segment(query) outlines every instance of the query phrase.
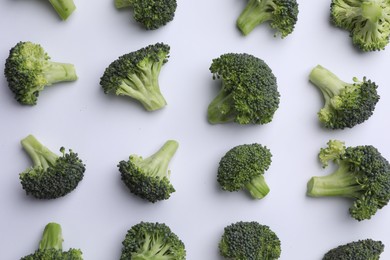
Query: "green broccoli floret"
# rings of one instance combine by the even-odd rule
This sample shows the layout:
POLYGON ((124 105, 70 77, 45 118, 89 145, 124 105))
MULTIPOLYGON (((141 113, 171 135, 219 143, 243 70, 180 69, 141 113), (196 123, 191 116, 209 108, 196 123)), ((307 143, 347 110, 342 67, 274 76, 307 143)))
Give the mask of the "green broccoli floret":
POLYGON ((386 0, 332 0, 331 5, 331 20, 335 26, 349 31, 352 38, 353 43, 363 51, 372 51, 383 50, 389 41, 390 31, 390 3, 386 0))
POLYGON ((8 57, 6 60, 4 73, 10 89, 14 94, 17 101, 22 104, 29 105, 36 105, 39 94, 46 86, 49 86, 55 83, 66 81, 75 81, 77 77, 74 66, 71 64, 53 62, 48 55, 40 45, 30 42, 19 42, 11 49, 8 57))
POLYGON ((311 72, 308 79, 322 92, 325 102, 324 107, 319 111, 318 116, 319 120, 326 127, 332 129, 338 129, 351 128, 356 125, 361 123, 370 118, 380 97, 377 92, 378 86, 373 82, 365 77, 360 81, 356 78, 353 79, 354 83, 347 83, 341 80, 334 74, 322 66, 318 65, 311 72))
POLYGON ((275 112, 279 108, 280 95, 277 88, 276 78, 267 64, 262 60, 249 54, 241 53, 242 54, 231 53, 220 55, 220 57, 213 60, 209 70, 213 73, 213 79, 220 78, 222 82, 221 90, 208 106, 208 119, 211 124, 234 122, 241 124, 265 124, 271 122, 275 112))
POLYGON ((77 154, 70 150, 69 153, 65 153, 65 148, 61 147, 60 150, 63 155, 59 156, 51 151, 40 143, 34 136, 30 135, 20 141, 22 146, 32 160, 34 165, 19 174, 21 184, 27 195, 31 195, 39 199, 53 199, 64 196, 74 190, 77 186, 79 182, 84 178, 85 166, 79 158, 77 154))
POLYGON ((76 7, 73 0, 49 0, 52 5, 62 20, 66 20, 76 9, 76 7))
POLYGON ((116 8, 120 9, 123 8, 129 7, 133 9, 133 16, 134 20, 141 24, 148 30, 154 30, 159 28, 165 25, 170 22, 174 19, 175 13, 177 6, 177 0, 114 0, 116 8))
POLYGON ((237 25, 238 27, 244 35, 248 35, 255 27, 265 22, 269 22, 271 27, 277 31, 275 35, 279 33, 282 39, 283 38, 292 33, 298 18, 298 3, 294 0, 249 0, 244 10, 242 11, 237 20, 237 25))
POLYGON ((106 94, 110 93, 123 96, 128 96, 137 100, 142 104, 147 111, 152 111, 163 108, 167 104, 165 99, 161 93, 158 79, 162 66, 168 61, 170 48, 168 45, 161 43, 157 43, 127 54, 120 57, 109 65, 106 69, 100 81, 100 84, 106 94))
POLYGON ((328 161, 333 161, 337 168, 334 172, 326 176, 322 176, 312 177, 307 185, 307 195, 313 197, 325 197, 329 196, 344 197, 350 198, 354 200, 349 212, 352 217, 359 221, 369 219, 380 209, 387 205, 390 198, 390 164, 381 154, 376 148, 370 145, 351 147, 345 147, 343 142, 336 140, 329 140, 328 147, 320 149, 319 158, 324 168, 328 165, 328 161))
POLYGON ((384 244, 380 241, 375 241, 371 239, 366 239, 364 240, 354 241, 337 247, 330 250, 324 255, 323 260, 379 260, 381 254, 384 250, 384 244))
POLYGON ((267 226, 254 221, 248 222, 239 221, 224 228, 224 232, 219 245, 220 254, 226 258, 233 260, 245 260, 249 259, 254 260, 274 260, 279 258, 281 253, 281 242, 277 235, 267 226))
POLYGON ((120 260, 126 260, 130 259, 137 260, 182 260, 186 259, 186 252, 184 243, 180 239, 168 226, 162 223, 141 222, 131 227, 122 243, 123 245, 122 252, 120 260))
POLYGON ((257 199, 261 199, 269 193, 269 188, 265 180, 264 175, 265 171, 267 171, 271 163, 271 159, 272 155, 269 149, 259 144, 253 143, 255 144, 247 144, 235 146, 231 149, 221 158, 218 169, 217 180, 223 190, 230 191, 237 191, 245 189, 250 193, 253 198, 257 199))
POLYGON ((144 199, 154 203, 155 202, 168 199, 175 190, 173 186, 170 182, 170 170, 168 170, 168 166, 178 147, 178 142, 174 140, 167 140, 159 150, 147 158, 140 156, 134 154, 130 156, 128 161, 120 161, 118 165, 122 180, 132 193, 144 199))
POLYGON ((56 223, 48 223, 45 227, 39 246, 38 250, 31 254, 21 258, 20 260, 83 260, 82 251, 79 249, 74 249, 72 248, 67 251, 63 251, 62 245, 63 241, 62 230, 60 225, 56 223))

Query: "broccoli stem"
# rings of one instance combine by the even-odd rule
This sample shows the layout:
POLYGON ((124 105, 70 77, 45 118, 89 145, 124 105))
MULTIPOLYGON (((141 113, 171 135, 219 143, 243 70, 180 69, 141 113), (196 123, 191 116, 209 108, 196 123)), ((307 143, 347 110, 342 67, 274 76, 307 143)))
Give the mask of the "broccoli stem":
POLYGON ((159 150, 152 155, 142 161, 137 165, 141 168, 147 169, 146 171, 150 177, 157 177, 161 179, 164 177, 169 177, 170 172, 168 169, 169 163, 172 158, 176 152, 178 148, 178 142, 174 140, 167 140, 164 144, 159 150))
POLYGON ((49 0, 52 5, 62 20, 66 20, 73 12, 76 8, 75 4, 74 4, 73 0, 49 0))
POLYGON ((218 94, 211 102, 208 107, 208 121, 212 124, 224 123, 233 121, 235 118, 235 114, 231 111, 234 103, 234 101, 232 97, 231 92, 228 92, 224 91, 224 81, 222 81, 222 89, 218 94))
POLYGON ((63 241, 62 230, 60 225, 56 223, 48 223, 45 227, 45 228, 43 232, 42 238, 39 245, 39 250, 44 250, 51 249, 62 250, 62 245, 63 241))
POLYGON ((256 199, 261 199, 266 196, 269 192, 270 190, 267 184, 263 175, 259 175, 251 180, 249 183, 245 184, 245 188, 249 191, 252 197, 256 199))
POLYGON ((370 2, 369 1, 361 3, 361 7, 362 11, 361 12, 363 17, 369 20, 373 23, 378 23, 379 19, 381 19, 383 16, 383 7, 382 7, 378 4, 374 2, 370 2))
POLYGON ((128 7, 132 5, 133 4, 133 0, 115 0, 115 7, 119 9, 122 8, 128 7))
POLYGON ((237 25, 238 27, 244 35, 248 35, 256 26, 264 22, 272 19, 272 13, 265 7, 268 5, 272 6, 273 5, 272 1, 265 0, 261 1, 257 0, 249 0, 246 6, 239 16, 237 20, 237 25))
POLYGON ((46 170, 48 167, 54 165, 59 156, 56 154, 52 152, 46 147, 39 142, 33 135, 30 135, 21 140, 21 144, 24 149, 28 154, 32 160, 34 165, 34 166, 38 166, 41 167, 46 170))
POLYGON ((47 85, 50 85, 58 82, 69 81, 74 81, 78 78, 77 77, 74 65, 72 64, 56 62, 51 61, 47 61, 45 67, 43 68, 43 72, 47 81, 47 85))
POLYGON ((337 170, 330 174, 325 176, 315 176, 310 179, 307 185, 307 195, 313 197, 335 196, 340 197, 355 198, 359 198, 362 188, 359 184, 355 175, 349 171, 349 167, 348 164, 340 162, 339 167, 337 170))

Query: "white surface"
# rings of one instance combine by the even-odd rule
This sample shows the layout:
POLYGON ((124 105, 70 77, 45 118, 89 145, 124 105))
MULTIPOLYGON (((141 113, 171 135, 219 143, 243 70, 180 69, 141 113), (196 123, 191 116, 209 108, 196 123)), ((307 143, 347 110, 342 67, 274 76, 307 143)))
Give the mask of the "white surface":
MULTIPOLYGON (((14 99, 3 76, 0 80, 0 117, 1 123, 0 150, 2 170, 0 176, 0 245, 0 259, 18 259, 36 249, 44 226, 49 220, 62 224, 65 241, 64 248, 74 247, 82 249, 86 260, 104 260, 119 259, 122 241, 128 228, 141 221, 165 222, 185 242, 188 260, 219 260, 218 243, 225 226, 240 220, 254 220, 270 226, 280 237, 282 244, 281 260, 318 260, 332 247, 355 240, 369 238, 383 241, 386 247, 381 259, 390 259, 389 207, 382 209, 369 221, 357 222, 348 215, 349 200, 339 199, 315 199, 306 197, 306 184, 311 176, 329 173, 321 168, 317 158, 318 151, 331 138, 344 140, 347 145, 371 144, 377 147, 385 157, 390 158, 388 110, 390 106, 390 94, 388 75, 390 47, 385 51, 370 53, 359 53, 352 45, 348 33, 331 26, 329 22, 329 1, 300 0, 299 20, 293 33, 285 39, 274 38, 271 30, 265 25, 257 28, 248 37, 243 37, 235 27, 235 20, 246 4, 244 0, 215 0, 179 1, 175 20, 157 31, 145 31, 132 21, 130 10, 117 11, 111 1, 75 1, 77 9, 67 22, 61 22, 51 7, 45 0, 18 1, 4 0, 0 5, 0 60, 5 61, 9 51, 19 40, 40 43, 54 60, 73 63, 76 67, 79 78, 76 82, 57 85, 42 92, 35 107, 20 106, 14 99), (263 126, 211 125, 206 120, 207 106, 217 92, 216 85, 208 69, 213 59, 227 52, 247 52, 265 60, 277 76, 281 99, 280 107, 271 123, 263 126), (105 95, 99 84, 100 77, 108 64, 121 55, 156 42, 164 42, 171 46, 171 60, 161 69, 160 86, 168 104, 163 110, 149 113, 132 100, 105 95), (317 64, 323 65, 347 81, 354 76, 371 78, 378 84, 381 97, 374 114, 368 121, 352 129, 333 131, 323 129, 318 123, 316 115, 323 102, 319 92, 308 82, 308 73, 317 64), (39 201, 25 196, 17 175, 32 163, 19 144, 19 140, 31 133, 54 151, 62 145, 77 151, 86 164, 85 178, 74 192, 60 199, 49 201, 39 201), (130 194, 120 180, 117 163, 132 153, 148 156, 168 139, 176 139, 181 144, 169 167, 172 171, 171 180, 176 189, 169 200, 153 204, 145 202, 130 194), (234 145, 258 142, 269 147, 273 154, 273 162, 265 177, 272 191, 261 201, 251 200, 246 192, 230 193, 221 191, 215 181, 219 158, 234 145)), ((4 62, 0 63, 0 71, 4 71, 4 62)))

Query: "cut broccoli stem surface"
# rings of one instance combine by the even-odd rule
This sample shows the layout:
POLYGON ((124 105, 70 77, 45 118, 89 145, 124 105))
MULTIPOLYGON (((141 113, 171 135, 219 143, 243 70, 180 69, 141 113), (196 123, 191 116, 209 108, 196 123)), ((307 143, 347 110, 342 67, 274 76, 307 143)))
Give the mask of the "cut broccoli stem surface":
POLYGON ((75 11, 76 7, 73 1, 74 0, 49 0, 52 5, 62 20, 65 20, 75 11))
POLYGON ((62 234, 62 229, 60 225, 56 223, 48 223, 45 227, 44 231, 43 232, 42 238, 39 245, 39 250, 44 250, 51 249, 62 250, 63 237, 62 234))
POLYGON ((46 65, 43 69, 44 74, 48 84, 46 85, 50 85, 58 82, 69 81, 73 81, 77 80, 77 77, 74 65, 72 64, 48 61, 47 60, 46 65))
POLYGON ((21 140, 21 144, 24 149, 28 154, 32 160, 34 164, 34 166, 38 166, 44 168, 42 169, 47 169, 49 166, 54 165, 59 156, 56 154, 52 152, 38 141, 33 135, 30 135, 21 140))
POLYGON ((270 190, 268 185, 267 184, 263 175, 259 175, 261 176, 254 177, 250 182, 245 184, 245 188, 247 189, 253 198, 257 199, 261 199, 265 197, 269 192, 270 190))

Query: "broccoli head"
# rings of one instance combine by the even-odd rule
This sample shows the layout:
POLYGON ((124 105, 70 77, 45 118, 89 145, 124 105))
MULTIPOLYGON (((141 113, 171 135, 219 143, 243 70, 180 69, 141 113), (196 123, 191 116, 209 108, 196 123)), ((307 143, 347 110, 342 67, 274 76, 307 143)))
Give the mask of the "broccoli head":
POLYGON ((279 258, 281 253, 281 242, 277 235, 267 226, 254 221, 248 222, 239 221, 224 228, 224 232, 219 245, 220 254, 228 259, 237 260, 245 260, 249 259, 254 260, 274 260, 279 258))
POLYGON ((77 77, 74 66, 71 64, 53 62, 48 55, 40 45, 30 42, 19 42, 11 49, 8 57, 6 60, 4 73, 10 89, 14 94, 16 100, 20 103, 26 105, 36 105, 39 94, 44 88, 58 82, 69 81, 75 81, 77 77))
POLYGON ((334 25, 350 32, 350 35, 354 44, 363 51, 374 51, 383 50, 389 41, 390 31, 390 4, 388 0, 332 0, 331 5, 331 20, 334 25))
POLYGON ((275 112, 279 108, 280 95, 277 88, 276 78, 267 64, 262 60, 249 54, 242 53, 238 54, 234 53, 220 55, 220 57, 213 60, 209 70, 213 73, 213 79, 220 78, 222 82, 221 90, 208 106, 208 119, 211 124, 234 122, 241 124, 265 124, 271 122, 275 112))
POLYGON ((115 6, 119 9, 129 7, 133 8, 133 16, 134 20, 141 24, 148 30, 154 30, 159 28, 165 25, 174 19, 175 13, 177 6, 177 0, 115 0, 115 6))
POLYGON ((186 259, 185 245, 176 234, 172 232, 168 226, 162 223, 140 222, 129 229, 122 243, 123 245, 122 252, 120 260, 126 260, 130 259, 139 260, 153 259, 158 260, 182 260, 186 259))
POLYGON ((230 191, 238 191, 244 189, 248 191, 254 199, 260 199, 266 196, 270 190, 266 182, 263 174, 267 171, 271 163, 271 159, 272 155, 269 149, 259 144, 253 143, 255 144, 247 144, 236 146, 231 149, 221 158, 218 169, 217 180, 223 190, 230 191))
POLYGON ((39 245, 39 249, 33 253, 29 255, 22 257, 21 260, 69 260, 83 260, 82 251, 79 249, 74 249, 72 248, 67 251, 63 251, 62 245, 63 241, 62 230, 60 225, 52 222, 47 224, 43 232, 42 238, 39 245))
POLYGON ((122 180, 132 193, 144 199, 154 203, 155 202, 168 199, 175 190, 170 181, 170 170, 168 170, 168 166, 178 147, 178 142, 174 140, 167 140, 164 144, 157 152, 147 158, 142 157, 134 154, 130 156, 128 161, 120 161, 118 165, 122 180))
POLYGON ((167 104, 165 99, 161 93, 158 80, 159 75, 162 67, 168 60, 170 48, 168 45, 161 43, 157 43, 124 55, 120 57, 109 65, 101 78, 100 83, 103 89, 106 94, 110 93, 122 96, 127 96, 139 101, 147 111, 159 110, 167 104))
POLYGON ((324 197, 328 196, 345 197, 353 199, 353 204, 348 211, 352 217, 359 221, 369 219, 380 209, 387 205, 390 198, 390 164, 375 147, 368 145, 352 147, 345 147, 343 142, 336 140, 330 140, 327 147, 320 149, 319 158, 323 165, 323 168, 327 166, 329 161, 333 161, 337 167, 334 172, 325 176, 320 176, 312 177, 307 185, 307 195, 314 197, 324 197))
POLYGON ((308 79, 322 92, 325 102, 324 107, 319 111, 318 116, 321 123, 326 127, 332 129, 339 129, 350 128, 365 121, 372 116, 376 105, 380 98, 377 92, 378 86, 373 82, 365 77, 360 81, 356 78, 353 79, 355 83, 347 83, 341 80, 334 74, 322 66, 318 65, 311 72, 308 79))
POLYGON ((66 20, 76 9, 76 7, 73 0, 49 0, 55 10, 62 20, 66 20))
POLYGON ((255 27, 265 22, 269 22, 271 27, 278 32, 274 35, 279 34, 283 38, 292 33, 298 18, 298 4, 296 0, 249 0, 246 6, 239 16, 237 20, 237 25, 240 30, 244 35, 248 35, 255 27))
POLYGON ((371 239, 366 239, 364 240, 354 241, 337 247, 330 250, 324 255, 323 260, 379 260, 381 254, 384 250, 384 244, 380 241, 375 241, 371 239))
POLYGON ((64 196, 74 190, 83 178, 85 170, 85 166, 79 158, 77 154, 70 150, 69 153, 65 153, 65 149, 61 147, 62 156, 59 156, 51 151, 40 143, 34 136, 30 135, 20 141, 22 146, 32 160, 34 165, 19 174, 21 184, 27 195, 31 195, 39 199, 53 199, 64 196))

